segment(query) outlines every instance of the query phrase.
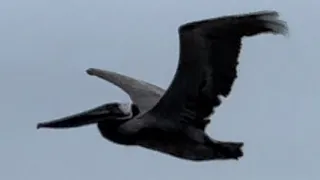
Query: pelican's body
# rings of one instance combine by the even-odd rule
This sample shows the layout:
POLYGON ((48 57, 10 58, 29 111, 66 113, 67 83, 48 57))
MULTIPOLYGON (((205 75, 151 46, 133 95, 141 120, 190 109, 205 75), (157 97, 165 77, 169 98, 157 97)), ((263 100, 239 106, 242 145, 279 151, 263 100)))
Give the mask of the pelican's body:
POLYGON ((87 74, 96 76, 108 81, 119 87, 129 95, 133 103, 129 104, 111 103, 102 105, 88 111, 53 121, 38 124, 38 128, 65 128, 76 127, 96 122, 101 135, 105 138, 115 143, 123 145, 140 146, 184 159, 198 161, 221 159, 237 159, 244 155, 241 149, 243 142, 225 142, 214 140, 206 134, 205 129, 209 122, 208 117, 213 113, 213 109, 221 104, 220 96, 227 97, 231 90, 232 85, 237 75, 236 69, 238 56, 241 48, 241 38, 245 36, 252 36, 262 33, 285 34, 288 29, 284 22, 277 19, 277 12, 271 11, 262 11, 249 14, 222 17, 184 24, 179 28, 180 44, 180 59, 176 74, 167 91, 155 85, 110 71, 91 68, 87 70, 87 74))

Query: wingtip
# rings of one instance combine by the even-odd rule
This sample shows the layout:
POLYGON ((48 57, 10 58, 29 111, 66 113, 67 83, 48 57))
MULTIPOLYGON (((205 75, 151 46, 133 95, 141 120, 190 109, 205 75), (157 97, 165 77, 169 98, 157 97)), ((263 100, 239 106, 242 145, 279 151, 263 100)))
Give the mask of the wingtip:
POLYGON ((287 22, 282 20, 277 20, 273 22, 270 22, 268 25, 271 30, 272 28, 273 33, 276 34, 282 35, 287 37, 288 35, 289 37, 289 28, 287 22))
POLYGON ((247 13, 244 13, 245 16, 250 15, 258 16, 271 17, 279 17, 279 12, 275 10, 261 10, 259 11, 255 11, 247 13))
POLYGON ((285 36, 288 36, 289 34, 289 29, 288 24, 286 21, 279 19, 279 13, 276 11, 261 11, 261 12, 256 15, 258 15, 258 19, 262 20, 262 22, 264 22, 266 27, 270 30, 268 31, 274 34, 277 34, 285 36))
POLYGON ((87 74, 89 75, 93 75, 96 70, 95 68, 88 68, 86 71, 87 74))

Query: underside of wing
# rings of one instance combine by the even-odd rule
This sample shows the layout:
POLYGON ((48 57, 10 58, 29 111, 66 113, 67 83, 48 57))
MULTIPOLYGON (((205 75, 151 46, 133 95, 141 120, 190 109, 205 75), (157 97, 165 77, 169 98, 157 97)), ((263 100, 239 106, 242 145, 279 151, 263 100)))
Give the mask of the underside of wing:
POLYGON ((139 108, 141 112, 145 112, 149 110, 157 103, 164 93, 166 91, 161 88, 155 85, 146 82, 141 80, 135 79, 134 78, 111 71, 98 69, 95 68, 91 68, 86 71, 89 75, 96 76, 109 82, 120 88, 128 94, 130 98, 139 108))
POLYGON ((227 97, 230 93, 233 83, 237 76, 237 70, 238 58, 241 48, 241 39, 245 36, 252 36, 264 33, 281 34, 285 35, 288 31, 286 23, 278 19, 278 13, 274 11, 261 11, 248 14, 227 16, 185 24, 179 28, 180 42, 180 61, 174 78, 170 86, 164 95, 153 109, 149 113, 161 119, 169 119, 183 123, 188 123, 195 126, 205 128, 206 124, 206 117, 213 113, 214 108, 221 105, 220 96, 227 97))

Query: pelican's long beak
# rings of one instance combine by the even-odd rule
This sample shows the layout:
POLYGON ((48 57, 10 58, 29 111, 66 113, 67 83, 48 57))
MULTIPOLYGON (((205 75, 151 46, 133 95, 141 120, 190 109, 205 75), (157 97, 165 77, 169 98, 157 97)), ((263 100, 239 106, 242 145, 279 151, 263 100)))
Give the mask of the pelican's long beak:
POLYGON ((37 129, 42 128, 55 128, 57 129, 78 127, 82 126, 96 123, 100 121, 107 120, 107 119, 119 117, 118 113, 114 107, 116 105, 112 104, 105 104, 87 111, 69 116, 63 118, 57 119, 51 121, 39 123, 37 125, 37 129))

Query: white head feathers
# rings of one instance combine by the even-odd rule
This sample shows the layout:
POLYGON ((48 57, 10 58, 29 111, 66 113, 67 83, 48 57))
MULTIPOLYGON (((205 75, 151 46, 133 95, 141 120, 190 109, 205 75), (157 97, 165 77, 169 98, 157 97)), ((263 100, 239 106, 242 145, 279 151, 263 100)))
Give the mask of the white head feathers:
POLYGON ((132 114, 131 105, 131 103, 120 103, 119 105, 119 109, 125 114, 130 115, 132 114))

